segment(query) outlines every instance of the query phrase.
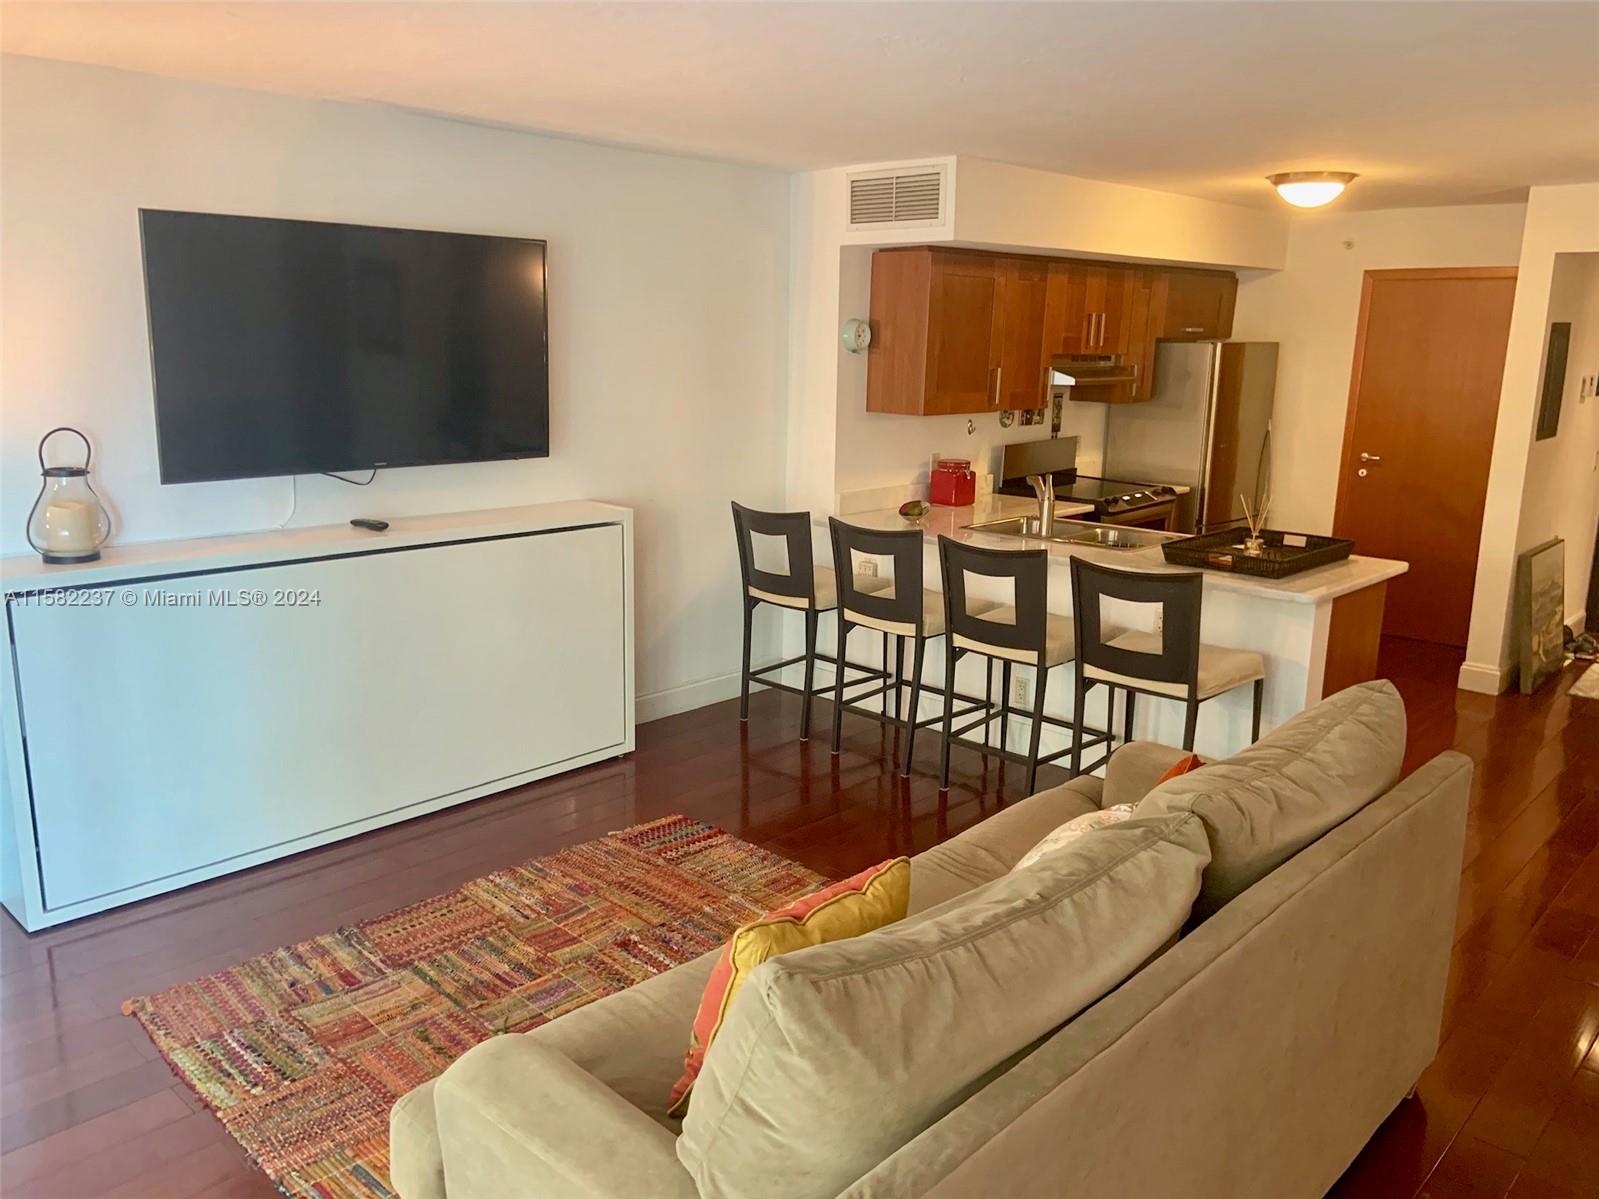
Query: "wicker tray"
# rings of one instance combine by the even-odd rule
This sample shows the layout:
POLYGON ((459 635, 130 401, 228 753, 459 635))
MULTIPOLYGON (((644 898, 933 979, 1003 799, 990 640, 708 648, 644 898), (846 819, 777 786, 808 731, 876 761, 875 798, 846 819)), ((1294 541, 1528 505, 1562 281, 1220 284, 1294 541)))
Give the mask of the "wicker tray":
POLYGON ((1264 529, 1260 536, 1266 544, 1260 556, 1246 554, 1241 545, 1248 535, 1247 529, 1228 529, 1163 543, 1164 559, 1169 563, 1274 579, 1278 579, 1347 559, 1354 548, 1354 541, 1345 539, 1264 529))

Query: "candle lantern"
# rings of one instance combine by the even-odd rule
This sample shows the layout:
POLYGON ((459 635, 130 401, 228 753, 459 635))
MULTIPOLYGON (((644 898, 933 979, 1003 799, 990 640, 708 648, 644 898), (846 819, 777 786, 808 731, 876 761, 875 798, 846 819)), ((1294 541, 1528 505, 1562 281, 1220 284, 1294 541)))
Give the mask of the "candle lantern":
POLYGON ((110 516, 88 481, 92 449, 86 436, 79 429, 59 427, 45 434, 40 443, 38 453, 43 483, 29 519, 27 530, 29 542, 47 564, 68 564, 96 561, 111 532, 110 516), (83 441, 84 459, 82 466, 46 466, 45 447, 50 438, 60 433, 71 433, 83 441))

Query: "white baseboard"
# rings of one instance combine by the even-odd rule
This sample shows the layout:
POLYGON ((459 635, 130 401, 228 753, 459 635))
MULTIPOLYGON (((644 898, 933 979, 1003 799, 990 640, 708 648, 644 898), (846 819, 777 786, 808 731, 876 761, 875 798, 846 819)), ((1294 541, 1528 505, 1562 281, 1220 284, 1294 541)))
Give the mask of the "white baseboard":
POLYGON ((1508 672, 1495 667, 1467 661, 1459 669, 1457 686, 1461 690, 1490 695, 1497 695, 1504 691, 1508 682, 1508 672))
POLYGON ((642 724, 736 697, 739 693, 740 673, 736 672, 636 697, 635 723, 642 724))

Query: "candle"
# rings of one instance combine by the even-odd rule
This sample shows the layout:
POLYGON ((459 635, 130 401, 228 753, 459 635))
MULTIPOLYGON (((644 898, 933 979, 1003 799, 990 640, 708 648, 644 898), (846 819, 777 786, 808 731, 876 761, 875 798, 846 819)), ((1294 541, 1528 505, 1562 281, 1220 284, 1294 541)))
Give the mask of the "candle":
POLYGON ((97 547, 98 535, 95 506, 83 500, 63 499, 49 504, 44 511, 43 524, 47 552, 63 554, 85 554, 93 552, 97 547))

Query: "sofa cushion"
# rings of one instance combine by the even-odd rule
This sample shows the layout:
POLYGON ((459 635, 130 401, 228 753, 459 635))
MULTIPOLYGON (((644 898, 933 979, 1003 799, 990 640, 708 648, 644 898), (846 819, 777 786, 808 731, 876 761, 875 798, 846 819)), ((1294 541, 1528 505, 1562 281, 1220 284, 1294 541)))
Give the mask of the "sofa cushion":
POLYGON ((875 865, 739 927, 718 955, 693 1022, 682 1074, 669 1093, 669 1114, 681 1117, 703 1062, 704 1054, 715 1038, 730 1004, 755 968, 774 957, 811 946, 858 936, 905 918, 910 880, 910 860, 902 857, 875 865))
POLYGON ((1406 724, 1403 702, 1391 683, 1381 679, 1346 689, 1296 716, 1236 756, 1160 784, 1136 805, 1136 815, 1154 817, 1191 811, 1203 820, 1213 851, 1194 918, 1204 919, 1307 845, 1391 788, 1398 778, 1405 746, 1406 724))
POLYGON ((706 1059, 676 1151, 705 1198, 821 1199, 837 1193, 982 1086, 991 1071, 1113 988, 1165 945, 1187 919, 1209 851, 1201 821, 1185 813, 1153 820, 1131 820, 1081 840, 1033 867, 992 881, 928 918, 907 920, 864 936, 786 954, 761 965, 742 989, 706 1059))
POLYGON ((437 1079, 431 1079, 400 1097, 390 1110, 390 1175, 394 1188, 406 1199, 447 1199, 441 1149, 434 1102, 437 1079))
POLYGON ((1153 742, 1133 741, 1122 745, 1113 752, 1106 767, 1101 806, 1107 807, 1138 803, 1158 784, 1167 769, 1185 757, 1187 751, 1153 742))
POLYGON ((1022 856, 1050 831, 1074 817, 1098 810, 1102 784, 1098 778, 1086 776, 1033 795, 992 814, 956 836, 926 850, 913 859, 909 911, 915 916, 1006 874, 1022 856))
POLYGON ((692 1022, 711 971, 720 953, 719 949, 569 1012, 524 1034, 557 1051, 666 1128, 676 1133, 678 1123, 667 1115, 667 1097, 682 1071, 684 1034, 692 1022))

